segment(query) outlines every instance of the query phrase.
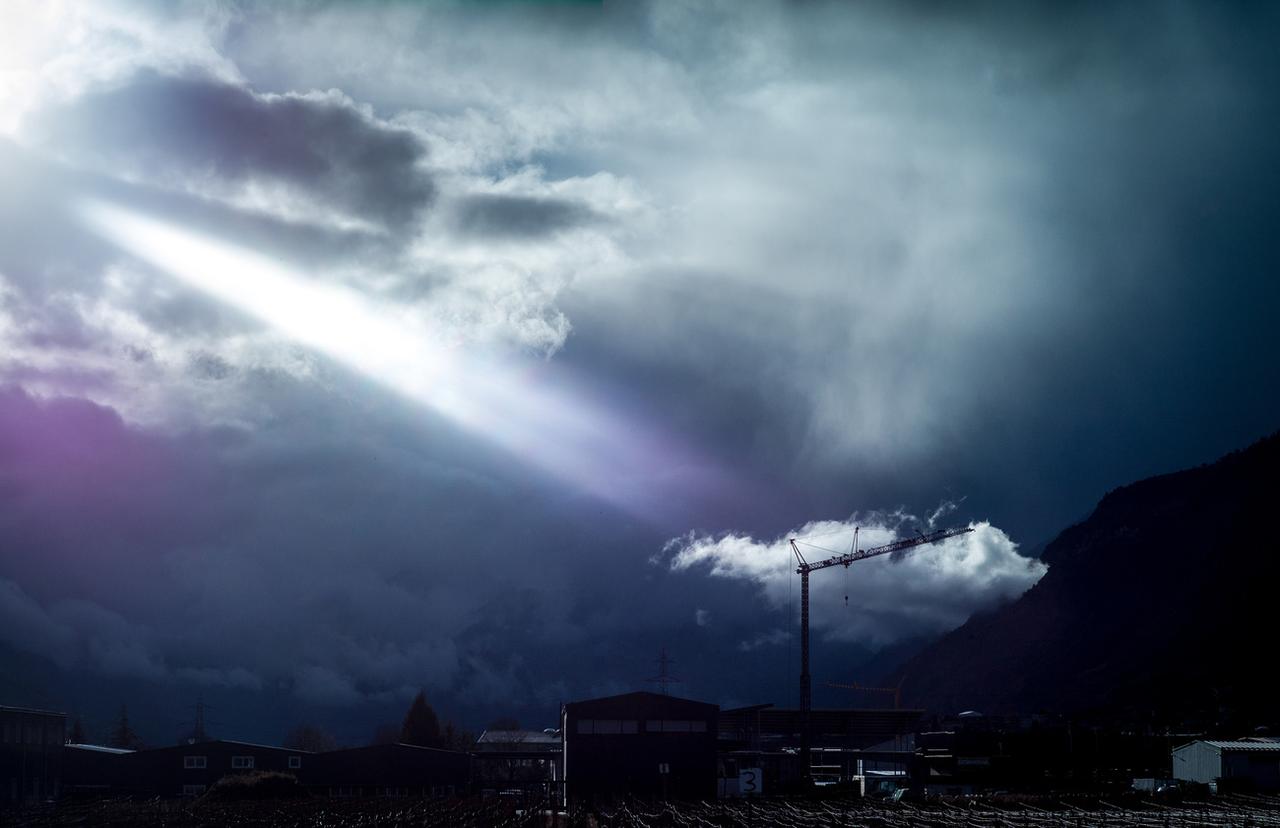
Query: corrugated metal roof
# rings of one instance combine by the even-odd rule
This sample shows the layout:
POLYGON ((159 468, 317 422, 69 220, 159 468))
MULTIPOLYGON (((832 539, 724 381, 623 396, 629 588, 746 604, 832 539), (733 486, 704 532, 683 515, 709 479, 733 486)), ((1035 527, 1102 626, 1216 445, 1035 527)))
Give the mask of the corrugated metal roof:
POLYGON ((1265 751, 1280 752, 1280 742, 1266 741, 1222 741, 1206 740, 1206 743, 1220 750, 1239 751, 1265 751))
POLYGON ((119 755, 132 753, 135 751, 128 749, 116 748, 100 745, 77 743, 68 743, 64 746, 69 749, 73 749, 119 755))
POLYGON ((549 734, 543 731, 523 730, 485 730, 476 742, 487 744, 499 743, 504 744, 522 743, 533 744, 560 744, 561 739, 558 733, 549 734))

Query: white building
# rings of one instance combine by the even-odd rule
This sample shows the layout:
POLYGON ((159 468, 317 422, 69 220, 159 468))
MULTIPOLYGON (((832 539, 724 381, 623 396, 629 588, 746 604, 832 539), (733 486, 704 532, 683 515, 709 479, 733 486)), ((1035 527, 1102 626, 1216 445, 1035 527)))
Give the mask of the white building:
POLYGON ((1172 774, 1175 779, 1207 784, 1227 780, 1232 783, 1245 785, 1261 791, 1280 791, 1280 741, 1265 739, 1247 739, 1238 741, 1220 741, 1200 740, 1175 748, 1172 752, 1172 774))

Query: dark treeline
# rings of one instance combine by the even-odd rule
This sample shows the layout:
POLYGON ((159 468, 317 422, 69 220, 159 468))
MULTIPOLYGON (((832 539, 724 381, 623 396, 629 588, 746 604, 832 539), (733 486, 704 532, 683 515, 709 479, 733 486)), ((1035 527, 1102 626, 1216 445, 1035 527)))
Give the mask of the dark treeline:
MULTIPOLYGON (((400 723, 386 723, 376 727, 367 744, 372 745, 401 743, 443 749, 466 750, 475 742, 475 734, 448 721, 443 722, 427 700, 425 692, 420 690, 412 701, 400 723)), ((341 744, 331 732, 313 723, 302 722, 292 727, 284 737, 282 747, 313 752, 323 752, 349 746, 341 744)), ((138 734, 131 723, 127 705, 121 704, 118 716, 105 736, 104 743, 111 747, 134 750, 150 747, 138 734)), ((73 743, 93 742, 95 735, 87 731, 78 715, 69 726, 67 740, 73 743)), ((214 740, 216 736, 206 734, 200 729, 195 733, 185 734, 176 740, 178 744, 214 740)), ((513 718, 499 718, 491 725, 491 729, 519 729, 519 723, 513 718)))

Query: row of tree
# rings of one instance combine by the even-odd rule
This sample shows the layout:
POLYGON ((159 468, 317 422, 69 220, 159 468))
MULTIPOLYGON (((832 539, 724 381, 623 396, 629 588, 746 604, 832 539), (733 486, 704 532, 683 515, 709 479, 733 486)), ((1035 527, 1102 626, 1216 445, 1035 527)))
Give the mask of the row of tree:
MULTIPOLYGON (((420 691, 412 701, 401 723, 380 725, 374 731, 370 744, 375 745, 400 743, 426 747, 459 750, 469 749, 475 741, 475 735, 447 720, 442 726, 438 715, 428 702, 424 692, 420 691)), ((294 749, 321 752, 334 749, 338 746, 335 738, 322 728, 304 724, 294 728, 286 738, 283 746, 294 749)), ((491 729, 519 729, 519 723, 512 719, 499 719, 490 725, 491 729)))
MULTIPOLYGON (((375 729, 370 744, 401 743, 426 747, 460 750, 470 749, 475 740, 474 734, 458 727, 449 720, 442 725, 438 715, 428 702, 424 691, 420 691, 413 700, 400 724, 384 724, 375 729)), ((299 724, 288 733, 282 745, 287 748, 317 752, 333 750, 339 746, 333 735, 322 728, 311 724, 299 724)), ((130 724, 127 707, 122 704, 119 715, 107 739, 107 744, 112 747, 135 750, 146 746, 130 724)), ((84 743, 89 739, 78 716, 73 722, 67 738, 71 743, 84 743)), ((521 727, 517 720, 502 717, 490 723, 489 730, 517 730, 521 727)), ((207 739, 202 730, 196 740, 207 739)), ((185 737, 182 742, 191 741, 185 737)))

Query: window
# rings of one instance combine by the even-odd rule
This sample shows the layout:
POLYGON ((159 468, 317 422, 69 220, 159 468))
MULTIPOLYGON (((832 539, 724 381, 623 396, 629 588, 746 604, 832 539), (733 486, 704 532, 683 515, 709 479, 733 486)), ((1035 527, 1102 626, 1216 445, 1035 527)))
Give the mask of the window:
POLYGON ((231 762, 231 767, 234 769, 253 769, 255 766, 254 756, 233 756, 231 762))
POLYGON ((202 756, 189 755, 184 757, 184 769, 203 769, 207 768, 207 756, 202 756))
POLYGON ((627 734, 634 734, 638 732, 638 720, 602 720, 580 719, 577 724, 577 733, 582 734, 606 735, 627 734))
POLYGON ((707 733, 707 723, 703 720, 648 720, 646 724, 646 731, 651 732, 688 733, 707 733))
POLYGON ((207 786, 200 784, 183 784, 183 796, 197 796, 205 792, 207 786))
POLYGON ((290 755, 288 758, 288 767, 291 769, 299 769, 301 766, 301 756, 297 755, 290 755))

